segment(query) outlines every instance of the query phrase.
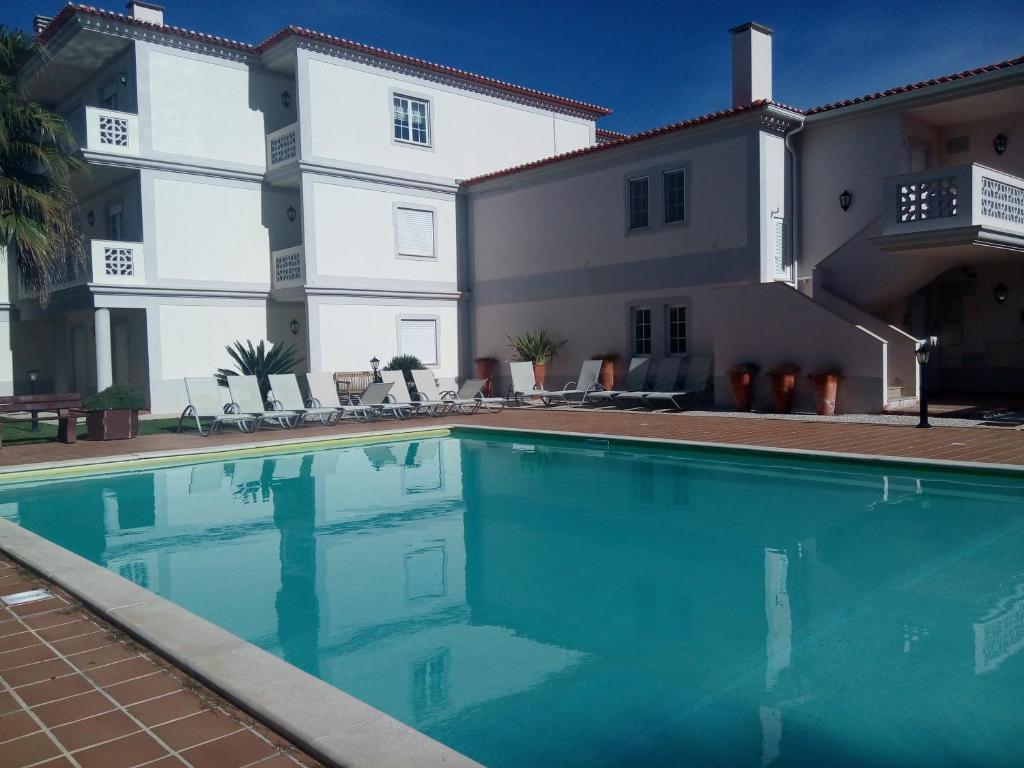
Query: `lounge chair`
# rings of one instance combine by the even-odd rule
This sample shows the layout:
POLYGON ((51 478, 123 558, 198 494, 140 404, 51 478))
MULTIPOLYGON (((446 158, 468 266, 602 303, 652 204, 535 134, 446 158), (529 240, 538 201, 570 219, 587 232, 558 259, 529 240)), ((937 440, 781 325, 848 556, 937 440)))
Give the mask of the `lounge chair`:
POLYGON ((181 432, 183 421, 187 418, 194 418, 199 435, 206 436, 217 430, 224 424, 233 424, 242 432, 254 431, 258 426, 259 417, 238 413, 234 404, 223 405, 219 385, 214 377, 202 378, 185 378, 184 382, 189 403, 180 416, 176 431, 181 432), (203 420, 209 421, 204 431, 203 420))
POLYGON ((301 415, 293 411, 276 409, 266 411, 263 399, 256 376, 235 375, 226 377, 232 402, 237 406, 240 413, 258 416, 261 424, 265 422, 284 428, 290 429, 298 425, 301 420, 301 415))
POLYGON ((413 379, 421 400, 432 404, 445 403, 442 412, 449 410, 454 410, 463 415, 470 415, 474 413, 481 407, 482 403, 473 397, 467 398, 458 398, 455 392, 441 394, 432 373, 424 369, 412 370, 413 379))
POLYGON ((508 390, 506 400, 515 400, 518 404, 523 404, 524 400, 530 398, 539 398, 543 397, 543 390, 537 389, 533 363, 528 361, 514 361, 509 363, 512 382, 508 390))
MULTIPOLYGON (((660 392, 674 390, 679 376, 680 358, 662 358, 658 365, 653 384, 653 390, 660 392)), ((628 407, 633 407, 644 405, 644 399, 653 391, 640 389, 633 391, 620 393, 613 401, 616 405, 622 405, 628 407)))
POLYGON ((579 397, 576 408, 584 403, 591 392, 600 390, 601 386, 598 381, 603 360, 587 360, 582 364, 579 376, 576 380, 568 382, 561 390, 546 390, 539 394, 546 407, 560 403, 571 404, 570 396, 579 397))
POLYGON ((499 397, 486 397, 482 394, 482 390, 485 383, 485 379, 468 379, 455 394, 454 399, 462 401, 472 399, 476 401, 489 412, 497 412, 502 410, 505 406, 506 402, 505 398, 499 397))
POLYGON ((451 404, 439 399, 432 401, 421 394, 417 400, 413 400, 409 392, 403 371, 382 371, 381 376, 385 382, 393 385, 390 394, 394 404, 411 406, 415 412, 422 412, 436 418, 451 408, 451 404))
POLYGON ((711 374, 712 362, 710 358, 703 357, 699 358, 692 358, 688 366, 682 390, 649 391, 643 399, 643 404, 649 408, 653 408, 653 404, 659 401, 668 401, 675 409, 682 410, 685 402, 694 400, 707 390, 711 374))
POLYGON ((642 391, 647 381, 650 364, 650 359, 646 357, 631 358, 623 389, 619 390, 598 390, 590 392, 585 398, 586 402, 605 405, 610 403, 621 394, 642 391))
POLYGON ((415 413, 416 408, 410 404, 404 404, 396 403, 390 394, 393 383, 371 383, 362 394, 353 398, 357 402, 354 404, 372 407, 376 415, 389 415, 399 419, 409 418, 415 413))
MULTIPOLYGON (((305 376, 310 396, 309 406, 315 408, 326 409, 334 412, 339 419, 347 416, 351 416, 363 421, 369 421, 376 413, 375 409, 368 405, 343 404, 340 399, 334 373, 307 373, 305 376)), ((272 382, 271 386, 276 396, 277 392, 272 382)))

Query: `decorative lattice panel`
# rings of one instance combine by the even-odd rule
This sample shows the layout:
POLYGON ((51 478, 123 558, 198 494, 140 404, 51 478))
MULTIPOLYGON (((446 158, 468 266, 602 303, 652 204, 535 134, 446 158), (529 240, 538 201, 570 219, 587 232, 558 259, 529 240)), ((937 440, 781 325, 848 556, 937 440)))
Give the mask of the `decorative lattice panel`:
POLYGON ((274 265, 275 282, 281 283, 282 282, 293 281, 302 279, 302 256, 301 252, 294 252, 276 255, 274 265))
POLYGON ((108 115, 99 115, 99 140, 101 145, 127 148, 129 145, 129 128, 127 119, 108 115))
POLYGON ((133 249, 124 247, 104 247, 103 251, 104 269, 105 276, 124 277, 134 277, 135 273, 134 264, 134 254, 133 249))
POLYGON ((906 222, 956 216, 958 211, 958 195, 956 178, 951 176, 924 180, 919 182, 900 185, 899 221, 906 222))
POLYGON ((297 132, 293 130, 270 139, 270 155, 271 165, 276 165, 287 161, 297 157, 297 132))
POLYGON ((1024 225, 1024 188, 987 177, 982 177, 981 196, 981 214, 1012 223, 1024 225))

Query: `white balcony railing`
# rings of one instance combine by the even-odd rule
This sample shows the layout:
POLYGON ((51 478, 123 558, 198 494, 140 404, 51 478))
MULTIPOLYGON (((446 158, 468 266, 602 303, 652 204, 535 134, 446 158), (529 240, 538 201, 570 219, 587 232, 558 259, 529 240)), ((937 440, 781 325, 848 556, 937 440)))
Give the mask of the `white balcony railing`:
POLYGON ((145 281, 145 263, 142 243, 100 240, 92 240, 90 247, 92 274, 92 282, 97 284, 112 285, 143 285, 145 281))
POLYGON ((890 177, 885 180, 884 198, 885 206, 883 237, 911 234, 939 233, 964 228, 981 228, 1005 235, 1024 237, 1024 179, 977 164, 968 164, 890 177))
POLYGON ((304 285, 305 276, 304 261, 304 250, 302 246, 298 246, 271 252, 271 271, 272 289, 284 288, 304 285))
POLYGON ((266 162, 268 171, 281 167, 297 160, 299 156, 299 139, 298 122, 290 125, 268 134, 266 138, 266 162))
POLYGON ((131 156, 139 156, 139 119, 137 114, 128 113, 96 107, 86 107, 79 110, 72 115, 70 123, 78 139, 80 148, 88 151, 131 156))

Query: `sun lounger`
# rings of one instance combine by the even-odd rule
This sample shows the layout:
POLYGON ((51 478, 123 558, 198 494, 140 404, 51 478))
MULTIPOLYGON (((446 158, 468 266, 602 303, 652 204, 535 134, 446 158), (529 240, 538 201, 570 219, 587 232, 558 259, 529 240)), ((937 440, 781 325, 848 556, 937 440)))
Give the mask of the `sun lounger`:
POLYGON ((506 399, 510 401, 514 400, 521 405, 525 399, 542 398, 544 392, 537 387, 535 378, 533 362, 524 361, 511 361, 510 366, 510 372, 512 380, 506 399))
POLYGON ((590 392, 585 398, 587 402, 605 405, 610 403, 621 394, 643 391, 649 373, 650 359, 646 357, 632 358, 622 390, 598 390, 590 392))
POLYGON ((187 418, 194 418, 199 435, 205 436, 217 430, 224 424, 233 424, 242 432, 252 431, 258 426, 259 417, 237 412, 230 403, 227 407, 222 402, 218 381, 212 377, 202 377, 198 378, 185 378, 185 386, 189 404, 183 411, 179 419, 177 430, 180 434, 183 421, 187 418), (204 431, 204 420, 208 422, 204 431))
MULTIPOLYGON (((307 373, 305 376, 310 396, 309 406, 316 408, 333 411, 339 419, 348 416, 364 421, 371 419, 376 413, 373 407, 366 405, 343 404, 339 397, 334 373, 307 373)), ((271 386, 276 396, 276 390, 272 382, 271 386)), ((286 408, 291 407, 285 404, 286 408)))
POLYGON ((699 358, 692 358, 688 365, 683 390, 669 390, 648 392, 643 399, 643 404, 652 409, 655 403, 662 401, 668 401, 676 409, 682 410, 686 401, 691 401, 707 390, 711 374, 711 359, 704 357, 699 358))
POLYGON ((301 420, 301 415, 293 411, 281 410, 266 410, 263 399, 256 376, 248 376, 236 375, 226 377, 232 402, 237 406, 240 413, 247 414, 259 417, 261 424, 265 422, 284 428, 293 428, 298 425, 301 420))
POLYGON ((440 392, 432 373, 424 369, 412 370, 413 379, 421 399, 432 404, 443 403, 446 410, 454 410, 463 415, 470 415, 476 412, 481 406, 482 402, 474 397, 466 398, 458 398, 454 392, 449 396, 440 392))
POLYGON ((387 383, 371 383, 362 394, 354 398, 358 405, 370 406, 377 415, 389 415, 398 419, 410 418, 417 410, 413 405, 406 403, 396 403, 390 394, 393 384, 387 383))
MULTIPOLYGON (((674 389, 679 376, 680 358, 662 358, 658 364, 654 379, 653 391, 666 391, 674 389)), ((645 404, 644 400, 652 390, 640 390, 621 393, 614 398, 615 405, 622 405, 628 407, 634 407, 645 404)))
POLYGON ((454 396, 456 400, 463 401, 472 399, 476 401, 484 408, 490 412, 497 412, 503 410, 506 402, 505 398, 497 397, 487 397, 483 396, 482 391, 485 381, 484 379, 468 379, 458 390, 454 396))
POLYGON ((603 360, 587 360, 582 364, 579 376, 576 380, 568 382, 561 390, 547 390, 539 394, 546 407, 557 404, 571 404, 570 396, 580 398, 576 403, 577 408, 584 403, 591 392, 600 390, 601 386, 598 381, 603 360))
POLYGON ((415 412, 422 412, 434 417, 440 416, 451 407, 449 403, 439 400, 432 401, 425 397, 420 397, 415 401, 409 392, 403 371, 382 371, 381 376, 385 382, 393 385, 390 394, 395 404, 411 406, 415 412))

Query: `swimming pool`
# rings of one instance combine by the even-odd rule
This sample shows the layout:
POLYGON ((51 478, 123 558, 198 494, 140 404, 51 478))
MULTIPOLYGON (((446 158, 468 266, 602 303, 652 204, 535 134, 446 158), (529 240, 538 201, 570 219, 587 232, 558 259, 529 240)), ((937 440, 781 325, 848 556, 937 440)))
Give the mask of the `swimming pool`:
POLYGON ((1024 484, 1014 478, 887 466, 496 434, 447 436, 0 486, 0 515, 130 579, 490 766, 958 764, 1012 765, 1024 763, 1024 706, 1024 484))

